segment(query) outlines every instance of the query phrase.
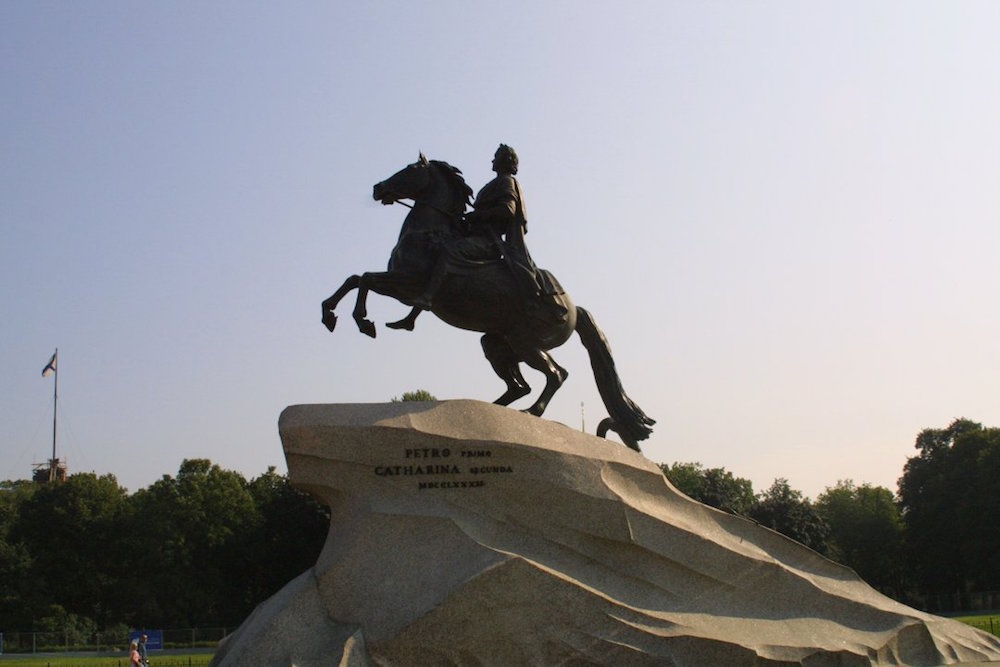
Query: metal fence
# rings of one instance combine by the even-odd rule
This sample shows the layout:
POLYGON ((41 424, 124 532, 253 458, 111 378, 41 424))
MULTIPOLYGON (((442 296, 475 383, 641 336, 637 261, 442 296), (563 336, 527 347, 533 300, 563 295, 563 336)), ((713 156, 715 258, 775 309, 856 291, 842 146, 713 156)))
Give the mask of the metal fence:
MULTIPOLYGON (((77 652, 114 652, 127 650, 129 643, 128 635, 117 632, 110 633, 98 632, 83 642, 67 633, 57 632, 14 632, 6 631, 1 633, 3 654, 15 654, 77 652)), ((163 629, 163 649, 204 648, 214 648, 222 638, 235 628, 211 628, 163 629)))

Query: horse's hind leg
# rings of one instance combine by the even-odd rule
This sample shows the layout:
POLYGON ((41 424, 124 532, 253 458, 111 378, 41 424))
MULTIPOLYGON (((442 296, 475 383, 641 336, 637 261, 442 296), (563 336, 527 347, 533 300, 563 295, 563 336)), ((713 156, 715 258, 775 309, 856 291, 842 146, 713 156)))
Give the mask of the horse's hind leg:
POLYGON ((541 416, 547 407, 549 401, 568 376, 568 372, 556 363, 550 354, 541 349, 525 347, 516 351, 522 361, 546 376, 546 384, 540 395, 533 405, 524 411, 535 416, 541 416))
POLYGON ((524 379, 518 367, 519 362, 515 354, 503 337, 493 334, 486 334, 480 339, 486 357, 499 377, 507 383, 507 391, 493 402, 500 405, 508 405, 515 400, 530 393, 530 387, 524 379))

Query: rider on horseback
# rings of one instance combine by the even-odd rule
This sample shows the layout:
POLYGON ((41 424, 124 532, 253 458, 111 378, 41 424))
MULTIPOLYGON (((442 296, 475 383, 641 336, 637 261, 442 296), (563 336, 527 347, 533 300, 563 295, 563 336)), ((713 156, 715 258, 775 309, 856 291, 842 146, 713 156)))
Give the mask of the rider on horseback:
MULTIPOLYGON (((563 344, 575 330, 589 355, 599 393, 609 414, 599 431, 615 430, 626 445, 638 450, 638 442, 649 437, 654 422, 624 393, 608 343, 588 310, 575 305, 548 272, 535 267, 524 245, 525 217, 520 189, 513 176, 517 170, 516 154, 502 144, 493 161, 497 177, 479 193, 469 224, 477 234, 456 235, 457 213, 465 209, 471 191, 458 170, 444 162, 421 159, 373 186, 372 198, 385 204, 407 198, 416 202, 405 218, 387 270, 351 275, 321 306, 323 323, 331 333, 337 324, 336 306, 352 289, 358 292, 352 316, 361 333, 375 338, 376 325, 367 318, 366 299, 371 291, 413 306, 417 295, 426 287, 426 304, 438 296, 432 312, 448 325, 482 333, 481 343, 485 356, 507 389, 495 402, 506 406, 531 392, 520 370, 521 363, 545 375, 545 387, 526 412, 540 417, 568 375, 547 352, 563 344), (451 250, 453 245, 485 259, 449 266, 449 256, 437 254, 451 250), (441 280, 449 271, 460 274, 461 279, 441 280), (428 273, 437 274, 428 286, 424 280, 428 273)), ((391 328, 412 330, 414 321, 421 308, 415 305, 406 319, 385 325, 391 328)))
POLYGON ((413 305, 430 311, 434 299, 446 275, 462 264, 502 258, 513 275, 530 310, 537 311, 544 305, 548 317, 563 318, 566 310, 553 312, 554 297, 563 292, 548 272, 540 272, 529 255, 524 240, 527 224, 520 186, 514 177, 518 169, 518 157, 511 147, 501 144, 495 154, 491 167, 497 176, 480 190, 473 205, 473 210, 465 215, 464 219, 468 229, 468 235, 445 244, 439 252, 429 281, 422 295, 413 301, 413 305))

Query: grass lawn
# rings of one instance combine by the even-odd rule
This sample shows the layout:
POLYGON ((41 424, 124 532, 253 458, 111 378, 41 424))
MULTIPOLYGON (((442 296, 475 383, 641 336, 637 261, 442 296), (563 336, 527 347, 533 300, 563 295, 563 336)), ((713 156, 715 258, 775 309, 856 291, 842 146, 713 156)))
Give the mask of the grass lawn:
MULTIPOLYGON (((128 656, 124 654, 112 656, 54 656, 50 654, 42 656, 25 656, 8 654, 0 657, 0 667, 128 667, 129 661, 128 656)), ((166 654, 158 655, 154 653, 150 657, 150 667, 207 667, 212 657, 213 653, 179 654, 166 654)))
POLYGON ((988 615, 955 617, 954 619, 962 622, 1000 637, 1000 615, 992 614, 986 614, 988 615))

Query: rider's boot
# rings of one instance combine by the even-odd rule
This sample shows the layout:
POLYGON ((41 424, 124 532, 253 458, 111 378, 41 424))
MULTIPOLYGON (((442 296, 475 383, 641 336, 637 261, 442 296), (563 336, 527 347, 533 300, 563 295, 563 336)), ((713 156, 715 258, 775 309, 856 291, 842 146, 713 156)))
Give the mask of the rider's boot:
POLYGON ((391 329, 413 331, 415 327, 415 322, 417 318, 422 311, 422 309, 418 307, 414 307, 406 317, 398 321, 386 323, 386 327, 391 329))

